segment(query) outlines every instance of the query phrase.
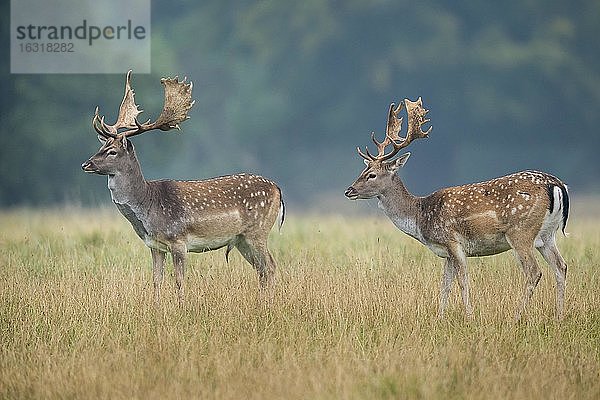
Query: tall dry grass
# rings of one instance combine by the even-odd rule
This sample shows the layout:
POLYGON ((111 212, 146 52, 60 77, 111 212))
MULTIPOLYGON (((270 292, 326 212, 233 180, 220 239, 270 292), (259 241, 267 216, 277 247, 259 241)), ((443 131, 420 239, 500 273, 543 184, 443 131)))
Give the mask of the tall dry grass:
POLYGON ((447 318, 439 322, 436 317, 441 261, 380 217, 347 218, 336 216, 291 216, 280 235, 272 233, 271 246, 278 264, 277 285, 272 293, 259 293, 256 272, 235 252, 227 265, 222 251, 190 256, 186 279, 186 306, 178 308, 170 262, 160 307, 153 306, 150 254, 123 218, 112 210, 65 209, 50 211, 13 211, 0 213, 0 398, 188 398, 259 399, 282 398, 424 398, 463 399, 600 398, 600 218, 573 218, 570 237, 558 243, 569 265, 565 320, 559 324, 554 318, 554 280, 547 266, 522 324, 511 323, 525 282, 512 254, 470 260, 471 295, 476 317, 466 323, 456 286, 453 291, 447 318))

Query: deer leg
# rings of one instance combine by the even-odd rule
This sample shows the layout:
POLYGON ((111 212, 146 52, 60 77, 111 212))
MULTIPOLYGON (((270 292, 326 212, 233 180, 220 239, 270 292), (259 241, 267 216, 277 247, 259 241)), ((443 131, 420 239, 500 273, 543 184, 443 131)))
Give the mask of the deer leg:
POLYGON ((567 264, 561 255, 557 247, 553 237, 549 240, 544 242, 544 246, 537 248, 537 249, 551 268, 553 269, 556 279, 556 309, 557 317, 560 321, 563 316, 565 287, 566 283, 567 264))
POLYGON ((258 274, 260 286, 264 289, 273 285, 274 278, 274 274, 276 267, 274 260, 269 251, 266 245, 266 240, 254 240, 243 237, 236 245, 236 246, 242 255, 256 270, 258 274))
POLYGON ((152 259, 153 263, 153 272, 154 294, 154 300, 156 305, 160 305, 160 294, 161 286, 163 281, 164 273, 164 265, 166 253, 157 249, 151 248, 152 259))
POLYGON ((517 258, 521 264, 526 278, 526 283, 520 308, 517 311, 515 317, 516 321, 519 321, 531 297, 536 286, 541 278, 542 274, 536 261, 533 252, 533 246, 529 247, 521 247, 513 248, 517 258))
POLYGON ((173 245, 171 249, 175 273, 179 305, 183 305, 184 299, 184 282, 185 262, 187 254, 187 249, 185 245, 173 245))
POLYGON ((469 297, 469 287, 466 257, 464 251, 460 245, 456 244, 457 245, 449 246, 448 250, 450 263, 454 266, 455 272, 461 292, 461 295, 467 319, 472 319, 473 312, 469 297))
POLYGON ((440 296, 440 300, 438 316, 440 319, 444 317, 445 312, 448 302, 448 297, 454 280, 456 276, 456 270, 450 258, 445 258, 444 270, 443 275, 441 283, 440 296))

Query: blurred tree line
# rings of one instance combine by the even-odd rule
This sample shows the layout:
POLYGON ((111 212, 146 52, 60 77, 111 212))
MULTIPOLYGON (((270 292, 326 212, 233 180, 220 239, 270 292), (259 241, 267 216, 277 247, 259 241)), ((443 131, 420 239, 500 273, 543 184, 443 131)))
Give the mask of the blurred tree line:
MULTIPOLYGON (((304 207, 342 199, 344 190, 364 167, 354 148, 370 143, 369 132, 383 133, 388 103, 422 95, 434 128, 429 139, 412 144, 413 156, 403 171, 408 186, 415 194, 426 194, 440 187, 484 179, 526 168, 542 169, 562 177, 576 192, 600 192, 599 124, 600 120, 600 2, 593 0, 509 0, 502 2, 425 0, 417 2, 405 0, 203 1, 152 2, 152 75, 133 74, 133 85, 145 118, 156 118, 162 106, 161 76, 188 76, 194 83, 195 105, 179 134, 150 133, 133 139, 146 177, 193 179, 244 171, 258 172, 279 181, 287 198, 304 207)), ((5 1, 1 13, 4 57, 0 63, 2 145, 0 149, 0 205, 39 205, 66 202, 97 204, 110 202, 105 179, 84 174, 79 167, 99 146, 90 123, 96 104, 112 123, 122 96, 124 75, 10 75, 8 5, 5 1)))

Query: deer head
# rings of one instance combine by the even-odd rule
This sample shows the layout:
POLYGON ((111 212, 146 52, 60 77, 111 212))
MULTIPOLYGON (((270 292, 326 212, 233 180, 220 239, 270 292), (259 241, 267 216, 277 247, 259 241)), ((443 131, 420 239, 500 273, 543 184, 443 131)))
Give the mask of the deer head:
POLYGON ((104 116, 100 117, 97 106, 92 121, 92 125, 97 133, 102 146, 89 160, 82 164, 82 168, 85 172, 106 175, 112 175, 119 171, 123 171, 135 158, 133 146, 128 138, 135 136, 148 131, 159 129, 163 131, 174 129, 179 129, 179 123, 189 118, 187 114, 195 102, 191 100, 192 83, 186 83, 185 79, 180 82, 177 77, 160 79, 164 89, 164 104, 162 112, 154 123, 149 120, 144 123, 138 121, 137 116, 142 112, 135 103, 134 92, 130 84, 132 70, 127 73, 124 96, 120 106, 117 121, 112 125, 105 124, 104 116))
POLYGON ((392 177, 406 162, 411 154, 408 152, 394 159, 393 157, 402 149, 406 147, 413 141, 420 138, 428 137, 432 127, 423 132, 420 127, 430 121, 424 117, 428 111, 422 107, 422 100, 420 96, 415 102, 406 99, 397 106, 393 102, 390 106, 388 114, 385 137, 382 142, 378 142, 373 131, 370 136, 378 151, 378 155, 373 155, 366 146, 364 154, 359 147, 357 149, 358 153, 364 160, 366 167, 352 185, 346 190, 345 195, 352 200, 373 198, 381 194, 384 189, 390 186, 392 177), (405 138, 399 136, 403 120, 399 115, 405 106, 408 119, 408 126, 405 138), (384 149, 391 145, 393 150, 386 154, 384 149))

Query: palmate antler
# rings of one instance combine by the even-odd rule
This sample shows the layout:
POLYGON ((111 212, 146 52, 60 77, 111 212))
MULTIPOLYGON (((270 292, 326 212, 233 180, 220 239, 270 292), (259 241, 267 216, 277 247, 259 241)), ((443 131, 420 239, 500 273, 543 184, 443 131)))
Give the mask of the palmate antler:
POLYGON ((98 134, 106 138, 111 137, 115 138, 119 135, 126 137, 131 137, 147 131, 158 129, 166 131, 176 128, 179 129, 179 124, 190 117, 187 114, 195 102, 191 98, 193 84, 184 82, 186 79, 180 82, 177 77, 173 78, 162 78, 161 83, 164 87, 164 104, 162 112, 156 121, 152 123, 149 120, 142 124, 137 120, 137 116, 142 112, 135 103, 134 95, 135 95, 130 83, 132 70, 127 73, 124 96, 119 109, 119 114, 117 120, 114 125, 109 125, 104 122, 104 116, 100 117, 98 107, 96 107, 95 114, 92 121, 92 125, 98 134), (118 131, 124 129, 126 131, 118 131))
POLYGON ((422 100, 420 96, 415 102, 406 99, 396 107, 394 103, 390 105, 387 122, 385 139, 379 143, 375 138, 375 133, 371 132, 371 138, 378 150, 378 155, 372 155, 366 146, 366 153, 363 153, 360 148, 357 148, 359 155, 368 161, 383 161, 388 160, 396 155, 399 150, 408 146, 415 139, 427 137, 433 127, 431 127, 426 131, 421 130, 422 126, 431 120, 424 118, 428 111, 422 107, 422 100), (408 120, 408 124, 407 133, 405 139, 399 136, 403 120, 399 115, 404 106, 406 109, 408 120), (391 144, 394 147, 390 153, 385 154, 385 148, 391 144))

